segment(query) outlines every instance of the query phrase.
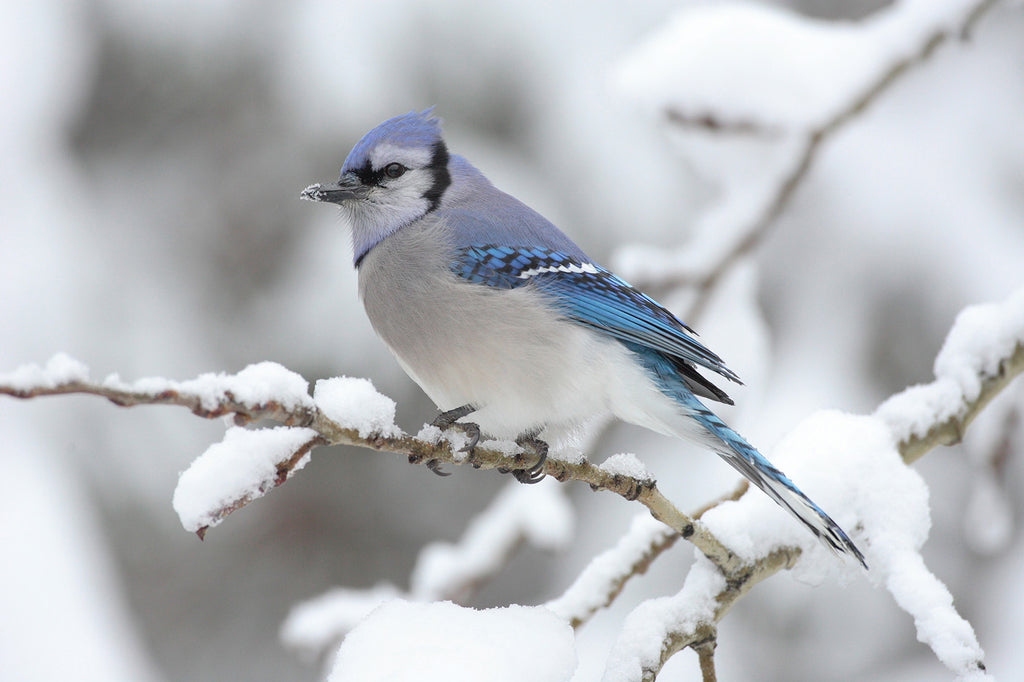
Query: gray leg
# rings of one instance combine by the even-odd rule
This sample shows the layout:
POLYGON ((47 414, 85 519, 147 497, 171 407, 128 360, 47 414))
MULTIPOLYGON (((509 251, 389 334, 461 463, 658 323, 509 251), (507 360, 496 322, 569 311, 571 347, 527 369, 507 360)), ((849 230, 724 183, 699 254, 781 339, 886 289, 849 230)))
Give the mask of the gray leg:
MULTIPOLYGON (((430 424, 443 430, 451 428, 456 428, 460 430, 469 438, 469 442, 458 451, 467 453, 467 457, 471 464, 473 463, 473 453, 480 439, 480 430, 477 424, 456 421, 474 412, 477 408, 468 404, 440 413, 430 424)), ((437 460, 430 460, 425 465, 434 473, 441 476, 451 475, 442 470, 437 460)))
POLYGON ((458 420, 474 412, 477 408, 471 404, 467 404, 441 413, 431 422, 431 425, 444 430, 450 427, 458 420))

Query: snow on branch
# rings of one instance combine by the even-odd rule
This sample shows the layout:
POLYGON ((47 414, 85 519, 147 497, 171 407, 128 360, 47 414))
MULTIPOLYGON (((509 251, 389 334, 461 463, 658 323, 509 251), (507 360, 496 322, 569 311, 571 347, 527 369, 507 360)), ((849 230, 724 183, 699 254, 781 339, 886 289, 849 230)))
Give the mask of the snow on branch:
MULTIPOLYGON (((957 614, 948 591, 925 567, 919 553, 929 525, 925 486, 905 463, 960 432, 985 403, 1024 369, 1024 293, 1022 289, 1002 303, 969 307, 959 317, 935 363, 937 379, 929 385, 913 387, 883 403, 874 415, 862 417, 825 412, 812 416, 777 447, 772 457, 862 542, 873 569, 868 578, 890 591, 898 604, 914 617, 920 639, 932 647, 941 661, 965 679, 983 675, 983 654, 968 623, 957 614)), ((93 382, 85 365, 65 355, 57 355, 44 366, 29 365, 0 376, 0 393, 22 398, 75 393, 101 396, 121 406, 175 403, 205 418, 232 415, 239 425, 263 418, 285 425, 248 431, 234 427, 182 476, 175 500, 187 528, 199 532, 288 478, 318 445, 345 444, 401 454, 416 463, 465 464, 465 457, 444 438, 426 440, 403 434, 394 424, 395 404, 362 379, 341 378, 318 382, 312 397, 303 378, 271 362, 253 365, 236 374, 209 374, 184 382, 156 378, 127 383, 114 376, 93 382)), ((672 534, 640 521, 617 546, 597 559, 564 596, 550 603, 550 609, 575 624, 613 600, 626 580, 642 572, 679 534, 692 542, 724 582, 689 578, 680 595, 660 604, 662 637, 655 648, 627 625, 615 650, 638 666, 626 677, 610 674, 609 679, 652 679, 668 656, 686 646, 697 648, 705 670, 714 670, 711 655, 717 624, 731 605, 756 584, 786 567, 813 581, 841 566, 763 495, 734 494, 689 516, 676 509, 629 457, 614 458, 607 466, 551 458, 543 471, 560 481, 577 480, 642 503, 672 534), (673 603, 689 609, 699 602, 705 617, 695 620, 669 608, 673 603)), ((485 547, 471 528, 463 544, 427 558, 417 583, 425 594, 457 589, 493 569, 492 559, 507 550, 508 542, 485 547), (441 566, 466 556, 479 558, 468 580, 452 583, 437 579, 441 566)), ((473 462, 483 468, 523 468, 532 464, 520 451, 498 444, 478 449, 473 462)), ((541 520, 522 519, 519 534, 552 533, 541 520)))
POLYGON ((934 363, 935 380, 929 384, 910 388, 892 397, 879 406, 875 415, 887 423, 900 444, 901 454, 909 464, 937 445, 951 445, 959 442, 967 427, 988 403, 1024 370, 1024 290, 1019 290, 1005 302, 971 306, 960 313, 934 363))
MULTIPOLYGON (((618 90, 667 121, 682 134, 754 139, 776 148, 771 172, 743 173, 738 187, 724 187, 721 204, 704 216, 697 230, 704 238, 679 252, 637 246, 620 250, 615 265, 620 274, 637 286, 691 286, 697 295, 684 319, 693 320, 699 316, 717 282, 744 256, 755 249, 787 206, 808 174, 822 146, 866 110, 912 68, 927 61, 937 47, 953 39, 965 39, 978 21, 998 0, 902 0, 857 24, 813 19, 776 7, 745 3, 700 4, 683 8, 667 26, 621 62, 612 79, 618 90)), ((703 152, 695 165, 699 168, 716 164, 703 152)))
POLYGON ((526 486, 512 482, 495 498, 485 511, 475 517, 457 543, 432 543, 421 551, 410 579, 411 598, 422 601, 448 600, 465 601, 486 580, 502 569, 516 549, 526 541, 542 549, 557 549, 569 543, 575 523, 572 508, 559 486, 544 482, 536 486, 526 486))
POLYGON ((587 621, 595 613, 611 604, 632 577, 644 573, 656 557, 673 545, 679 536, 669 528, 645 513, 634 518, 630 529, 613 547, 594 558, 576 579, 572 586, 556 599, 548 602, 545 606, 563 618, 575 628, 587 621))
MULTIPOLYGON (((969 623, 957 613, 949 590, 927 568, 919 552, 930 530, 926 485, 907 465, 935 446, 955 444, 972 418, 999 392, 1024 370, 1024 292, 1022 288, 1003 302, 967 307, 958 317, 935 361, 935 382, 910 388, 884 401, 872 416, 856 416, 824 411, 810 416, 779 444, 771 456, 826 508, 843 512, 836 521, 865 539, 862 545, 872 569, 868 579, 889 591, 898 605, 914 618, 919 640, 929 645, 941 662, 962 679, 987 679, 983 652, 969 623)), ((688 580, 678 596, 641 604, 624 626, 604 680, 652 680, 674 652, 706 642, 732 604, 757 583, 787 567, 815 582, 837 565, 810 560, 823 550, 799 535, 790 524, 776 525, 777 511, 759 495, 744 495, 735 502, 709 507, 701 518, 711 532, 744 559, 737 570, 724 570, 725 588, 710 581, 688 580), (714 604, 709 616, 695 621, 689 616, 695 603, 714 604), (652 625, 661 628, 660 642, 651 642, 652 625), (696 596, 696 584, 708 591, 696 596)), ((623 541, 609 553, 619 565, 651 560, 649 547, 623 541)), ((576 585, 553 605, 559 605, 578 589, 576 585)), ((611 559, 602 555, 594 563, 607 564, 611 559)))
MULTIPOLYGON (((237 425, 260 419, 278 421, 286 426, 308 428, 315 432, 288 455, 276 447, 269 447, 275 468, 272 486, 262 467, 252 467, 251 472, 262 471, 243 486, 235 479, 222 490, 213 485, 205 488, 205 511, 201 501, 190 500, 187 527, 203 536, 207 527, 195 523, 201 518, 219 521, 288 478, 292 469, 305 463, 305 452, 319 445, 349 445, 405 455, 410 463, 463 465, 467 458, 446 438, 427 440, 404 434, 394 424, 394 401, 377 393, 366 379, 339 378, 319 382, 311 398, 304 378, 274 363, 255 364, 234 375, 208 374, 183 382, 160 378, 141 379, 129 385, 114 375, 96 383, 90 380, 87 366, 61 353, 43 367, 28 365, 0 377, 0 393, 24 399, 73 393, 101 396, 124 408, 147 404, 170 404, 184 406, 200 417, 211 418, 233 415, 237 425)), ((737 564, 738 558, 700 524, 674 506, 657 488, 652 478, 635 477, 582 460, 568 461, 549 456, 543 472, 559 481, 580 480, 595 490, 606 490, 647 506, 653 516, 683 536, 723 567, 737 564)), ((473 466, 483 469, 525 469, 533 462, 519 447, 488 441, 475 448, 473 466)), ((200 459, 210 471, 216 469, 209 461, 222 457, 233 458, 236 452, 234 435, 231 446, 213 447, 200 459)), ((191 487, 195 478, 182 476, 191 487)))

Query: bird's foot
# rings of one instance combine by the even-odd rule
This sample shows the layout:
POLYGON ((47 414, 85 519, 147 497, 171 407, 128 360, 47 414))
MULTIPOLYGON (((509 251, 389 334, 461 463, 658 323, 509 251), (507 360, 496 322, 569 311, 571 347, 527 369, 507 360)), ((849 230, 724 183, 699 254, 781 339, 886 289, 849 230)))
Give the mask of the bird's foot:
MULTIPOLYGON (((457 451, 466 453, 467 459, 475 468, 479 468, 479 464, 475 463, 473 458, 476 446, 479 442, 481 435, 479 425, 469 422, 458 422, 457 420, 474 412, 476 408, 468 404, 439 414, 430 425, 445 430, 452 428, 462 431, 469 441, 457 451)), ((436 474, 443 476, 450 475, 440 468, 440 463, 436 460, 427 461, 426 466, 436 474)))
POLYGON ((511 472, 514 478, 521 483, 528 484, 535 484, 545 478, 544 465, 547 460, 549 445, 536 437, 536 432, 528 432, 517 437, 515 442, 524 450, 524 454, 532 452, 535 456, 535 462, 529 468, 512 470, 511 472))

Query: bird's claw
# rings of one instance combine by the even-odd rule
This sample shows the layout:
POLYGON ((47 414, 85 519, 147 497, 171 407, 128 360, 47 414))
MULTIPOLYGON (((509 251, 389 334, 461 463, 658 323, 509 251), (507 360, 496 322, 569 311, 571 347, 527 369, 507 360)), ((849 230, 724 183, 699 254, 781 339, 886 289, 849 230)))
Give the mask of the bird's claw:
POLYGON ((462 431, 469 441, 457 451, 466 453, 468 461, 476 468, 480 466, 472 461, 475 449, 481 438, 480 428, 476 423, 456 421, 476 410, 472 405, 464 405, 441 413, 431 422, 431 426, 444 430, 455 428, 462 431))
POLYGON ((452 427, 461 430, 468 439, 468 442, 457 451, 466 453, 468 461, 473 464, 475 468, 479 468, 479 465, 474 463, 473 460, 475 449, 480 440, 481 436, 480 428, 477 424, 469 422, 459 422, 452 424, 452 427))
POLYGON ((516 443, 526 451, 531 451, 537 456, 534 464, 528 468, 512 470, 511 473, 516 480, 524 484, 536 484, 545 478, 544 467, 548 453, 548 444, 531 433, 522 435, 516 439, 516 443))
POLYGON ((452 475, 448 472, 444 471, 441 467, 441 463, 436 459, 432 459, 427 461, 425 465, 430 471, 439 476, 446 477, 452 475))

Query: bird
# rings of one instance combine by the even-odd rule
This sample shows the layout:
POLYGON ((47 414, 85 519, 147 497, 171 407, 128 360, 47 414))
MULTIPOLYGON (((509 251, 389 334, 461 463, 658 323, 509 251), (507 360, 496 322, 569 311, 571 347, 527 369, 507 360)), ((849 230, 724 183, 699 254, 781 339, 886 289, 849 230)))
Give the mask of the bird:
POLYGON ((449 151, 433 107, 392 117, 366 133, 347 154, 337 182, 311 184, 301 192, 301 199, 337 204, 350 228, 359 295, 373 328, 404 370, 442 411, 431 424, 442 429, 461 428, 469 437, 470 454, 482 431, 492 437, 512 439, 537 456, 532 467, 511 472, 524 484, 541 480, 548 446, 538 436, 606 414, 665 435, 696 441, 716 453, 792 515, 833 552, 852 557, 867 569, 866 559, 842 528, 757 450, 709 409, 702 400, 733 404, 727 393, 700 372, 704 370, 731 382, 742 383, 720 358, 696 339, 696 333, 669 310, 594 261, 562 231, 535 210, 496 187, 465 158, 449 151))

